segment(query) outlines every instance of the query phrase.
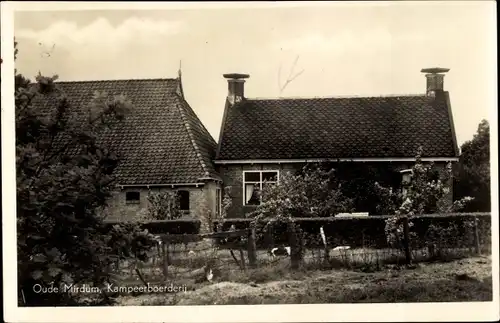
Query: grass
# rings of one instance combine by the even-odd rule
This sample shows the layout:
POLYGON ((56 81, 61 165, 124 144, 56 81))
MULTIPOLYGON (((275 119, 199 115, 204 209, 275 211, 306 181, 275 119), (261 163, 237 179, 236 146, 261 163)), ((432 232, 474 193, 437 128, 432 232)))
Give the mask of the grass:
POLYGON ((213 282, 198 285, 196 289, 175 294, 153 294, 133 296, 120 296, 117 300, 119 305, 198 305, 261 304, 336 303, 393 302, 447 302, 470 301, 492 301, 491 257, 472 257, 443 263, 420 263, 413 269, 400 268, 396 266, 388 267, 381 271, 369 273, 346 269, 328 270, 305 270, 291 272, 286 261, 279 262, 274 265, 251 270, 244 272, 232 271, 224 273, 213 282))

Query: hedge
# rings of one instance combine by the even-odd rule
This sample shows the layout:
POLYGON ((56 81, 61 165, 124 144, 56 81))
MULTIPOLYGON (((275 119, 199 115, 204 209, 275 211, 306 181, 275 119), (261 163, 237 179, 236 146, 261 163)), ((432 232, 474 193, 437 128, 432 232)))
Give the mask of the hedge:
MULTIPOLYGON (((149 233, 156 234, 195 234, 199 233, 201 224, 200 220, 185 219, 187 220, 157 220, 141 222, 138 223, 142 229, 147 229, 149 233)), ((106 221, 105 223, 108 228, 112 227, 114 225, 119 225, 125 223, 129 223, 131 222, 111 221, 106 221)))
MULTIPOLYGON (((391 216, 368 216, 366 217, 339 217, 317 218, 296 218, 295 222, 305 234, 305 242, 307 247, 319 247, 323 244, 320 235, 320 226, 323 228, 328 244, 332 246, 346 245, 352 247, 388 248, 385 232, 385 220, 391 216)), ((491 213, 454 213, 452 214, 439 214, 421 215, 411 218, 414 225, 411 231, 415 232, 417 238, 412 241, 415 246, 425 245, 428 229, 431 224, 446 229, 455 223, 458 231, 458 239, 473 233, 471 229, 466 228, 465 221, 478 218, 478 231, 481 244, 489 244, 491 237, 491 213)), ((263 227, 267 221, 263 220, 257 226, 257 248, 266 248, 272 245, 287 244, 286 223, 274 223, 271 230, 264 232, 263 227)), ((244 229, 249 227, 252 219, 228 219, 223 221, 223 230, 227 230, 232 224, 237 229, 244 229)), ((450 242, 450 246, 455 243, 455 247, 470 247, 468 242, 450 242)))
MULTIPOLYGON (((306 247, 322 247, 322 241, 320 235, 320 228, 322 226, 328 243, 331 247, 345 245, 355 247, 388 248, 385 232, 385 220, 391 216, 348 217, 308 218, 295 218, 296 225, 301 229, 304 234, 306 247)), ((411 230, 417 235, 412 241, 413 247, 420 247, 425 245, 428 239, 428 229, 431 224, 443 228, 448 228, 453 225, 457 225, 452 238, 441 237, 450 240, 444 242, 451 247, 470 247, 473 231, 465 226, 465 222, 477 218, 478 222, 477 226, 481 245, 487 245, 491 243, 491 213, 454 213, 450 214, 439 214, 421 215, 411 218, 414 226, 411 230)), ((154 234, 195 234, 199 233, 201 221, 188 219, 190 220, 159 220, 138 223, 141 227, 154 234)), ((262 220, 257 225, 256 231, 257 239, 256 244, 259 249, 288 244, 287 223, 274 223, 270 230, 263 230, 266 220, 262 220)), ((222 221, 222 230, 227 231, 233 224, 236 229, 248 229, 252 220, 247 218, 235 218, 222 221)), ((226 239, 226 241, 219 241, 219 246, 224 247, 225 243, 234 243, 233 239, 226 239)), ((109 226, 124 223, 117 221, 113 222, 106 222, 109 226)), ((217 226, 220 222, 215 221, 214 226, 214 232, 217 226)))

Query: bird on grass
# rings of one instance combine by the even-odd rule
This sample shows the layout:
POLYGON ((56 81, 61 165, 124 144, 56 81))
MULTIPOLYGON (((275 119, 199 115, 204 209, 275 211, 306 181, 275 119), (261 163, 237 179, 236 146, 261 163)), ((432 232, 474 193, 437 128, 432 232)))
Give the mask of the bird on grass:
POLYGON ((213 272, 211 268, 207 268, 205 272, 206 273, 206 277, 207 281, 210 281, 208 282, 212 281, 212 280, 214 276, 213 272))

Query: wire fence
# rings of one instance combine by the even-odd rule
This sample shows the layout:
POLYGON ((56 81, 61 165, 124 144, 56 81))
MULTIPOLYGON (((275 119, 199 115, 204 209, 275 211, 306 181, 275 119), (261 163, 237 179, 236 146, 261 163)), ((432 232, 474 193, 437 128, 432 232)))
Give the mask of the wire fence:
POLYGON ((234 226, 223 231, 204 234, 157 234, 158 244, 150 250, 146 261, 128 260, 117 262, 112 270, 114 278, 122 284, 139 284, 162 283, 170 281, 195 287, 199 283, 215 280, 237 281, 243 279, 259 280, 259 275, 273 273, 278 280, 279 274, 291 270, 329 270, 343 268, 372 272, 393 266, 406 266, 425 261, 446 261, 491 252, 491 227, 484 221, 469 221, 469 217, 463 217, 464 221, 434 222, 418 233, 405 230, 402 244, 395 246, 387 242, 384 231, 379 229, 372 234, 351 239, 334 234, 327 234, 322 229, 305 232, 297 224, 292 222, 274 231, 256 225, 237 230, 234 226))

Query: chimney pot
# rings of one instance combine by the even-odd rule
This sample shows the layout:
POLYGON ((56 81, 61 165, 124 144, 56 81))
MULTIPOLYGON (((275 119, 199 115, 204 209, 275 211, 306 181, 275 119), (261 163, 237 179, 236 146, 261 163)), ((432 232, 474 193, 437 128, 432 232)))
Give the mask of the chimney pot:
POLYGON ((222 75, 228 80, 228 97, 229 101, 233 104, 241 101, 244 97, 244 87, 245 79, 250 77, 248 74, 232 73, 222 75))
POLYGON ((422 73, 426 73, 425 76, 427 80, 426 88, 426 92, 428 96, 435 96, 436 91, 443 91, 444 89, 443 84, 444 86, 444 74, 448 72, 451 69, 443 68, 436 67, 434 68, 426 68, 421 70, 422 73))

